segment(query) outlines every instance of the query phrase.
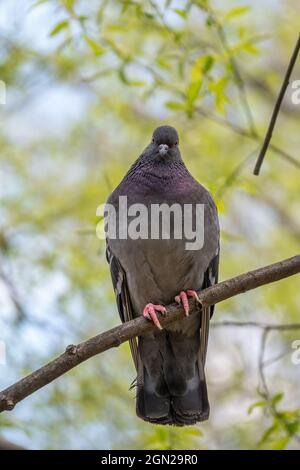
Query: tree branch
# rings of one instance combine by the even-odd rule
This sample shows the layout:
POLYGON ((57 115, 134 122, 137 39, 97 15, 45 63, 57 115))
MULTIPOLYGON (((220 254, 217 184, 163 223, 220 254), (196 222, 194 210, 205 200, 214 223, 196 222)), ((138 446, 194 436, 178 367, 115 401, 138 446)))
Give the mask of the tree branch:
MULTIPOLYGON (((141 316, 135 319, 125 323, 76 345, 69 345, 65 352, 44 366, 20 380, 0 393, 0 412, 13 409, 16 404, 86 360, 111 348, 116 347, 132 338, 155 330, 155 326, 141 316)), ((212 305, 242 293, 296 274, 300 272, 300 254, 291 258, 242 274, 201 291, 199 295, 202 305, 212 305)), ((173 304, 167 307, 167 313, 160 317, 161 326, 166 326, 178 320, 184 321, 184 313, 181 306, 173 304)), ((190 303, 192 315, 198 311, 198 305, 193 299, 190 303)))
POLYGON ((263 145, 257 160, 254 170, 254 175, 259 175, 260 169, 262 164, 272 136, 273 130, 275 126, 278 114, 287 88, 289 84, 290 77, 297 59, 300 48, 300 33, 297 41, 286 72, 285 77, 280 90, 271 118, 267 132, 264 140, 263 145))
POLYGON ((24 448, 1 437, 0 438, 0 451, 7 450, 25 450, 25 448, 24 448))

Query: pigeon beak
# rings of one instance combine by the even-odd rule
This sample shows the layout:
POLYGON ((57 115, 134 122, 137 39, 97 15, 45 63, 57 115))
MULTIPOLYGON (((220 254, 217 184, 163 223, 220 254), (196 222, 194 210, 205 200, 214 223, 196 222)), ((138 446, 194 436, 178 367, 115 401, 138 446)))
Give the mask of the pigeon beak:
POLYGON ((159 147, 159 155, 163 157, 164 156, 168 153, 169 147, 167 144, 160 144, 159 147))

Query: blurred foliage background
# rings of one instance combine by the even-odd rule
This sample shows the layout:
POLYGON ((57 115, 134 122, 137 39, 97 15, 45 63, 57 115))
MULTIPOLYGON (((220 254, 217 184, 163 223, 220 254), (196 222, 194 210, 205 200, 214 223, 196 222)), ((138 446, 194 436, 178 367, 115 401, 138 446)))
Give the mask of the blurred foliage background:
MULTIPOLYGON (((0 364, 0 385, 2 389, 64 350, 66 345, 78 342, 119 323, 103 244, 95 236, 96 210, 149 141, 154 128, 163 123, 174 125, 180 132, 182 154, 189 169, 215 196, 220 213, 222 230, 221 279, 291 256, 299 251, 300 230, 299 209, 300 160, 299 155, 299 107, 292 103, 290 86, 285 98, 272 142, 275 147, 269 150, 260 176, 255 178, 252 173, 261 139, 264 135, 283 76, 299 30, 297 0, 224 1, 196 0, 39 0, 1 0, 0 5, 0 77, 7 85, 7 103, 0 106, 0 179, 0 340, 6 347, 6 364, 0 364)), ((211 420, 198 426, 183 429, 148 425, 135 417, 134 392, 127 390, 135 375, 127 344, 95 357, 19 404, 13 412, 0 414, 0 434, 4 438, 31 449, 140 449, 275 449, 300 447, 300 366, 292 363, 292 342, 300 337, 300 330, 275 331, 245 324, 240 326, 219 324, 211 332, 207 368, 211 407, 211 420)), ((218 304, 214 318, 215 322, 231 321, 285 324, 299 322, 300 288, 299 278, 290 278, 218 304)), ((299 60, 292 78, 300 79, 299 60)))

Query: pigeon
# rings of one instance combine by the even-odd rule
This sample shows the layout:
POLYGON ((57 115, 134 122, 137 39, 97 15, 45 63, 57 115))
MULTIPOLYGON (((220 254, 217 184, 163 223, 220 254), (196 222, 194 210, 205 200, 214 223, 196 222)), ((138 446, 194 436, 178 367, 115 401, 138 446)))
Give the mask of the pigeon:
MULTIPOLYGON (((210 410, 204 369, 210 320, 215 306, 202 307, 198 292, 218 282, 219 258, 219 226, 217 210, 213 198, 207 189, 195 180, 185 165, 180 154, 178 133, 173 127, 165 125, 154 130, 151 142, 131 167, 124 178, 107 200, 107 214, 106 255, 109 265, 119 313, 122 323, 142 315, 157 326, 154 330, 130 341, 130 348, 137 375, 134 385, 136 389, 136 410, 137 416, 151 423, 180 426, 189 425, 208 419, 210 410), (202 224, 197 233, 203 231, 203 241, 192 249, 187 249, 188 238, 182 229, 182 236, 175 236, 176 229, 175 218, 170 216, 169 238, 161 228, 157 229, 157 218, 150 216, 153 208, 172 207, 181 209, 183 214, 192 214, 192 223, 195 223, 197 206, 203 208, 202 224), (164 315, 166 307, 175 301, 183 306, 185 317, 162 329, 158 313, 164 315), (130 236, 129 226, 134 219, 134 210, 145 210, 147 215, 135 222, 135 227, 140 229, 143 221, 147 229, 130 236), (196 298, 199 312, 189 316, 189 298, 196 298), (130 211, 121 206, 121 201, 125 200, 130 211), (191 207, 192 212, 184 212, 185 207, 191 207), (124 222, 129 232, 124 234, 124 222), (114 230, 109 230, 109 223, 114 226, 114 230)), ((180 229, 188 219, 182 217, 180 229)))

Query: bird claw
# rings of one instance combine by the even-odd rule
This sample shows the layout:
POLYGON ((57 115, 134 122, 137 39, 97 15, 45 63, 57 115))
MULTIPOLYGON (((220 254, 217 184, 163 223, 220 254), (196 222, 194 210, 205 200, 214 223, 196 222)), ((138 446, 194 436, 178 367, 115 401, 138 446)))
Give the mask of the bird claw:
POLYGON ((186 316, 189 316, 189 304, 188 297, 193 297, 197 302, 201 303, 201 302, 198 295, 196 291, 192 290, 188 290, 186 291, 182 291, 175 297, 175 301, 179 304, 182 304, 186 316))
POLYGON ((199 297, 197 292, 194 290, 188 290, 186 291, 188 296, 193 297, 197 302, 201 304, 201 301, 199 297))
POLYGON ((158 319, 156 312, 157 311, 163 314, 165 314, 167 310, 164 306, 150 303, 148 303, 145 307, 143 311, 143 316, 147 319, 153 321, 154 324, 161 330, 163 329, 158 319))

